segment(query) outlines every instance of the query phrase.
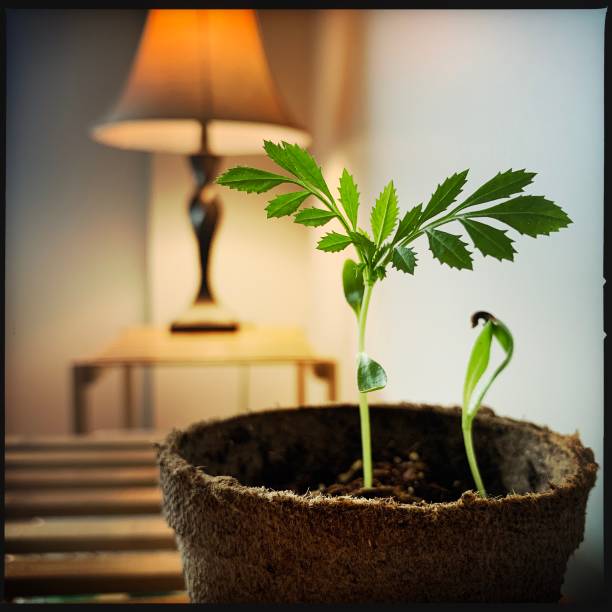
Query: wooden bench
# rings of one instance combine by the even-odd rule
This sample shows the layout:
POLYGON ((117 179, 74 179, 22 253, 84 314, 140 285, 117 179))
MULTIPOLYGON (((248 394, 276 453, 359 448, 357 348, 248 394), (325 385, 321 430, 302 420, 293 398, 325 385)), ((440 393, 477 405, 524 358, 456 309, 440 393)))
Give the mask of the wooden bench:
POLYGON ((158 486, 158 474, 152 442, 161 438, 162 434, 128 432, 103 435, 97 434, 51 438, 8 437, 6 441, 5 480, 5 601, 19 603, 93 602, 108 603, 188 603, 182 575, 182 568, 173 533, 161 515, 161 492, 158 486))

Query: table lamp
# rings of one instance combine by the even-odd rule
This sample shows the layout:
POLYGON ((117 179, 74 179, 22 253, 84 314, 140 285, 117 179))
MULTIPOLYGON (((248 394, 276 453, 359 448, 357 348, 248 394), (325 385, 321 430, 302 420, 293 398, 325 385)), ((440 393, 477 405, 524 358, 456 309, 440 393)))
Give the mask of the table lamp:
POLYGON ((92 137, 101 143, 124 149, 181 154, 187 156, 195 178, 195 190, 189 204, 189 214, 199 248, 200 284, 193 305, 177 320, 171 324, 171 331, 230 331, 238 329, 238 323, 215 301, 208 277, 210 250, 220 213, 219 198, 209 196, 204 188, 216 178, 220 156, 261 153, 264 138, 274 141, 285 140, 307 146, 310 139, 307 133, 291 118, 282 102, 272 77, 261 40, 254 10, 156 9, 149 12, 127 82, 113 109, 105 119, 92 128, 92 137))

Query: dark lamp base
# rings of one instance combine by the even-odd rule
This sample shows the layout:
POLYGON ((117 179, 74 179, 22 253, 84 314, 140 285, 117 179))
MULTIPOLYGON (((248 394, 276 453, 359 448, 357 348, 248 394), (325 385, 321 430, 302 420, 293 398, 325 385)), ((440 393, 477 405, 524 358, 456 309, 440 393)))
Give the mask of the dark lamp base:
POLYGON ((173 333, 221 332, 230 332, 237 331, 239 327, 238 322, 222 307, 210 301, 202 302, 193 303, 189 310, 171 324, 170 329, 173 333))

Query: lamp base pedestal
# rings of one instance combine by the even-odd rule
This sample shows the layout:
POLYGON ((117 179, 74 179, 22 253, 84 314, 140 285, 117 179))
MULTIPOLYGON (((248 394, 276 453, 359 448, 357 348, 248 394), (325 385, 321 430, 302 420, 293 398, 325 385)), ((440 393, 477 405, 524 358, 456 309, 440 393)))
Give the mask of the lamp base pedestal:
POLYGON ((217 304, 211 301, 197 301, 182 316, 171 324, 171 332, 219 332, 217 331, 229 332, 236 331, 240 325, 233 318, 229 312, 217 304))

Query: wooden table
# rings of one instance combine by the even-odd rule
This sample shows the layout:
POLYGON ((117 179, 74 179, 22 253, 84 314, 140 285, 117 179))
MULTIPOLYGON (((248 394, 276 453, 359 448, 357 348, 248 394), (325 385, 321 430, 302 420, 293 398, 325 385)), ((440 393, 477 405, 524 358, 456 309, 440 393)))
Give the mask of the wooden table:
MULTIPOLYGON (((123 370, 123 404, 124 426, 128 429, 138 426, 134 396, 133 371, 135 367, 195 365, 206 366, 222 366, 233 365, 241 368, 240 403, 243 410, 248 408, 248 372, 251 365, 294 364, 297 370, 296 397, 298 405, 305 404, 306 376, 307 369, 311 368, 315 375, 328 383, 328 399, 336 400, 336 364, 333 359, 317 356, 308 342, 302 330, 290 327, 258 327, 245 325, 237 332, 172 333, 167 328, 143 327, 127 329, 99 354, 76 360, 72 365, 73 403, 73 432, 80 433, 88 432, 87 388, 105 368, 118 367, 123 370)), ((140 427, 154 427, 152 416, 144 413, 140 427)))
POLYGON ((6 441, 5 542, 5 601, 72 601, 122 603, 188 603, 183 581, 181 561, 175 545, 174 534, 160 514, 161 500, 153 442, 164 435, 140 432, 117 432, 53 438, 8 437, 6 441))

